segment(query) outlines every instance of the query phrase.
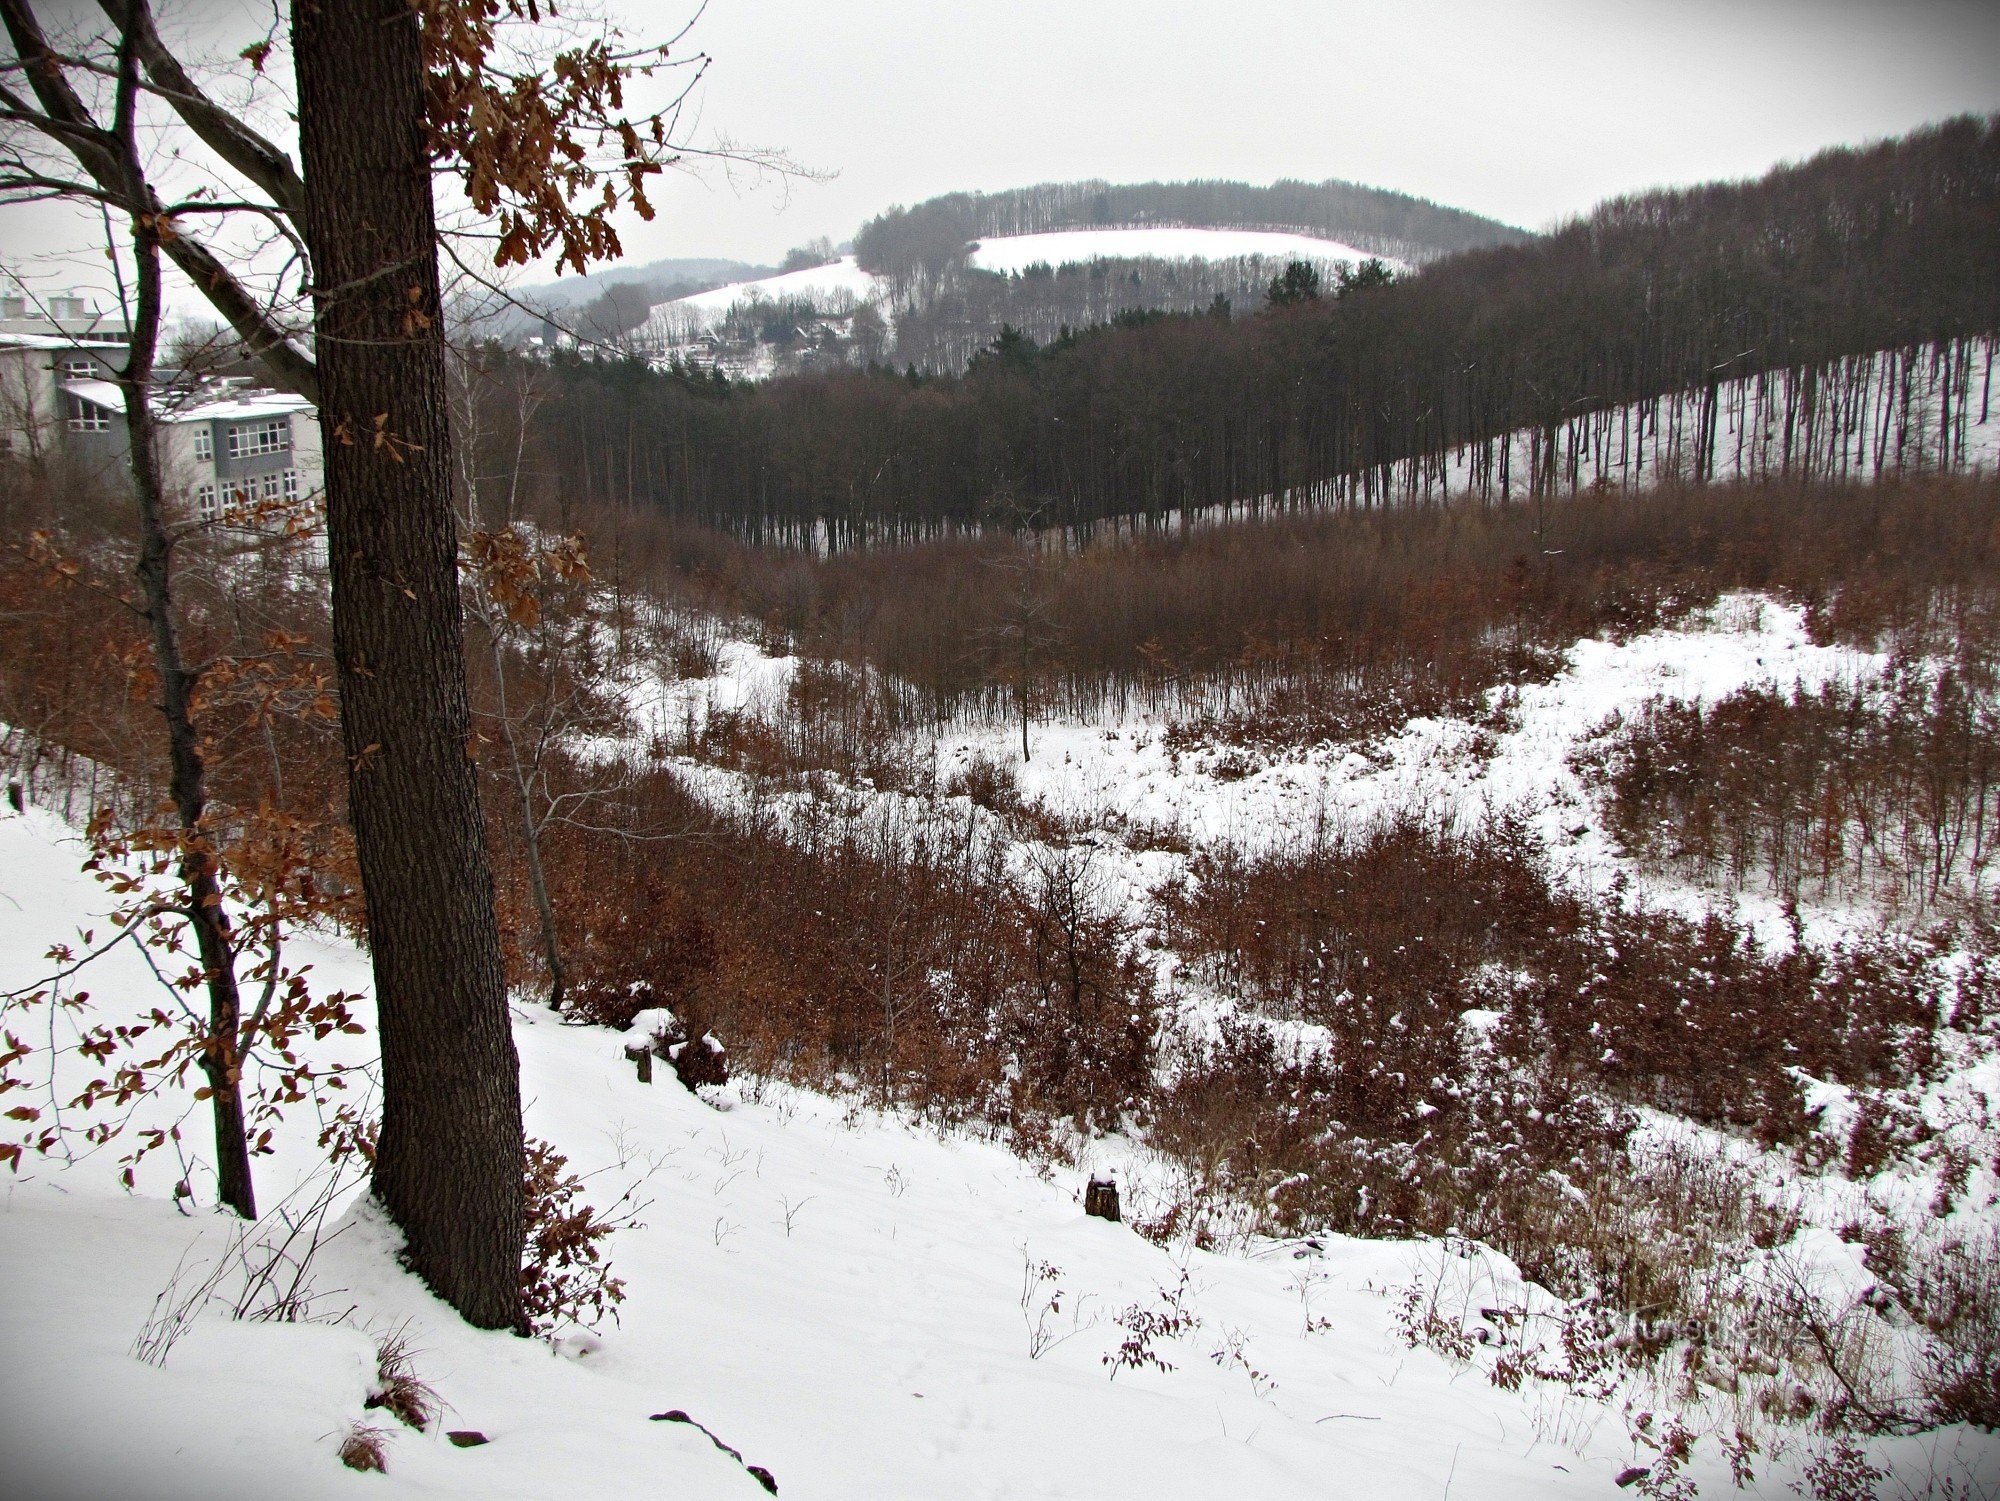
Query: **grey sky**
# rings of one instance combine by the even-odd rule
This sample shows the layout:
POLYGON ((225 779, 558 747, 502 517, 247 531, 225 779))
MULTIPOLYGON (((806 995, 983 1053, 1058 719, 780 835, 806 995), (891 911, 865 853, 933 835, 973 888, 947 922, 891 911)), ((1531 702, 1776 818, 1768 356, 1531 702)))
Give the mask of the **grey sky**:
MULTIPOLYGON (((1832 144, 1868 140, 1960 112, 2000 110, 2000 5, 1969 0, 1053 0, 713 0, 688 41, 714 58, 691 134, 783 149, 830 179, 773 184, 671 176, 658 192, 659 220, 624 224, 628 260, 707 254, 768 261, 817 234, 841 240, 881 209, 955 189, 996 189, 1058 179, 1338 177, 1393 188, 1537 228, 1621 191, 1750 174, 1832 144)), ((273 13, 259 0, 154 0, 171 36, 197 37, 223 58, 273 13)), ((0 208, 0 260, 13 261, 92 234, 56 212, 0 208)), ((603 0, 635 40, 665 38, 687 21, 694 0, 603 0)), ((95 13, 83 0, 40 0, 45 12, 95 13)))
MULTIPOLYGON (((1619 191, 1753 173, 1828 145, 1877 137, 1963 111, 2000 109, 2000 6, 1955 0, 1339 0, 1150 0, 858 0, 839 6, 790 0, 714 0, 691 38, 713 56, 703 123, 747 141, 781 146, 839 177, 774 195, 681 183, 666 193, 662 223, 629 234, 634 258, 711 252, 766 259, 817 233, 841 239, 880 208, 954 189, 991 189, 1064 178, 1340 177, 1397 189, 1537 228, 1619 191)), ((628 6, 634 27, 655 7, 628 6)))

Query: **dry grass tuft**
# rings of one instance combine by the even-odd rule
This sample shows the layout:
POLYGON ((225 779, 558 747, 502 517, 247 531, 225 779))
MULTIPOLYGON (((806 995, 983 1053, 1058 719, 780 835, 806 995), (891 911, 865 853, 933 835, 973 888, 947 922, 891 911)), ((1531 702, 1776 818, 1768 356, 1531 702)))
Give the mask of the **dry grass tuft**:
POLYGON ((407 1426, 424 1433, 442 1415, 443 1403, 435 1389, 417 1375, 414 1366, 416 1354, 409 1342, 408 1325, 404 1324, 377 1340, 377 1384, 365 1402, 366 1408, 386 1410, 407 1426))
POLYGON ((351 1424, 338 1449, 338 1456, 342 1464, 354 1471, 386 1473, 386 1444, 390 1435, 388 1430, 357 1421, 351 1424))

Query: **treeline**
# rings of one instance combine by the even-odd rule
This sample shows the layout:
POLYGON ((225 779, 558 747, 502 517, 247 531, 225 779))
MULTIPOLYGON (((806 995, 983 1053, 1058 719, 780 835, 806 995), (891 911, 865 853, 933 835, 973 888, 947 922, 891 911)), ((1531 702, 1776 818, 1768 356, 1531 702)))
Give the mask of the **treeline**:
POLYGON ((733 388, 628 364, 566 359, 549 366, 532 439, 540 462, 580 499, 633 502, 752 537, 837 546, 1003 523, 1082 528, 1120 516, 1157 524, 1215 507, 1374 502, 1389 493, 1398 467, 1526 429, 1547 435, 1537 474, 1475 473, 1471 488, 1493 498, 1554 488, 1565 446, 1604 415, 1670 396, 1695 454, 1714 454, 1723 385, 1775 371, 1804 371, 1773 411, 1781 476, 1857 390, 1880 383, 1841 375, 1878 351, 1949 350, 1948 411, 1927 411, 1912 397, 1922 361, 1901 358, 1896 418, 1963 425, 1990 406, 1990 374, 1972 371, 1967 342, 2000 329, 2000 118, 1964 118, 1868 149, 1833 151, 1754 181, 1621 198, 1539 242, 1456 255, 1391 285, 1246 316, 1153 316, 1054 339, 1002 338, 960 378, 841 372, 733 388))
POLYGON ((1032 265, 1013 275, 971 271, 932 290, 930 295, 895 313, 894 363, 928 372, 962 372, 1005 331, 1021 334, 1043 345, 1062 339, 1067 332, 1162 313, 1212 313, 1219 317, 1261 305, 1272 279, 1284 271, 1286 263, 1255 255, 1216 260, 1137 258, 1032 265))
POLYGON ((1165 225, 1192 225, 1291 230, 1323 236, 1377 254, 1415 263, 1470 249, 1528 242, 1528 233, 1481 216, 1400 193, 1332 179, 1317 184, 1285 179, 1266 187, 1221 180, 1114 185, 1100 180, 1046 184, 990 194, 958 193, 933 198, 909 208, 895 207, 863 225, 854 246, 863 268, 898 279, 935 273, 979 238, 1043 233, 1063 229, 1165 225))

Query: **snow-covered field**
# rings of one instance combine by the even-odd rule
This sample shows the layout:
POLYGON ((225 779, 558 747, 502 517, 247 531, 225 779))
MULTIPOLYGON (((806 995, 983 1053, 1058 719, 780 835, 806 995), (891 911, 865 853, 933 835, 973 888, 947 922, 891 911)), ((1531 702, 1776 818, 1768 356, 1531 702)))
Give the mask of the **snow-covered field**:
POLYGON ((847 294, 859 300, 868 300, 879 291, 879 279, 860 269, 851 254, 829 264, 725 286, 657 305, 655 317, 676 312, 692 314, 713 321, 739 303, 753 299, 772 301, 788 298, 809 297, 821 298, 847 294))
MULTIPOLYGON (((1224 260, 1257 257, 1283 261, 1302 259, 1322 265, 1356 264, 1367 258, 1367 253, 1341 242, 1300 233, 1229 228, 1156 226, 1152 227, 1066 230, 1026 235, 987 237, 976 244, 970 259, 974 268, 1004 274, 1018 273, 1035 264, 1057 266, 1101 259, 1224 260)), ((1399 260, 1383 258, 1393 271, 1407 269, 1399 260)))

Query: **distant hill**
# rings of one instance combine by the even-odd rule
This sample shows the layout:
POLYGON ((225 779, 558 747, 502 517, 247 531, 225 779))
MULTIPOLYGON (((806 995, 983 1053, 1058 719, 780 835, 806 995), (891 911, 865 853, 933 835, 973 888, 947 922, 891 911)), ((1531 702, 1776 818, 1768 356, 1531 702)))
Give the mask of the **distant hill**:
POLYGON ((1989 419, 1988 342, 2000 327, 2000 116, 1957 118, 1892 141, 1828 151, 1747 182, 1712 183, 1615 199, 1545 237, 1438 258, 1399 278, 1302 295, 1171 313, 1121 311, 1042 336, 1021 315, 1087 293, 1192 287, 1195 271, 1238 264, 1150 259, 984 271, 958 246, 928 303, 878 311, 893 346, 871 373, 857 333, 839 343, 835 315, 772 317, 757 329, 814 349, 805 374, 716 400, 717 383, 674 370, 642 381, 567 362, 564 395, 545 409, 553 470, 596 479, 604 499, 640 496, 678 516, 764 536, 905 536, 1032 513, 1047 525, 1089 527, 1111 518, 1196 516, 1216 506, 1378 501, 1390 482, 1432 484, 1450 462, 1473 461, 1463 483, 1505 499, 1577 481, 1608 455, 1617 466, 1667 432, 1665 467, 1698 480, 1756 443, 1775 474, 1844 475, 1860 446, 1873 466, 1929 463, 1913 454, 1965 454, 1969 430, 1989 419), (1513 467, 1514 435, 1527 433, 1530 464, 1513 467))
MULTIPOLYGON (((1223 227, 1147 226, 988 236, 967 247, 937 274, 900 279, 863 270, 852 255, 757 280, 736 283, 659 303, 630 339, 642 352, 713 362, 733 377, 750 378, 887 359, 927 369, 956 371, 1007 327, 1041 340, 1127 315, 1208 309, 1219 300, 1246 309, 1260 304, 1274 275, 1293 259, 1311 261, 1327 279, 1368 259, 1353 245, 1299 233, 1223 227)), ((1384 260, 1388 271, 1406 273, 1407 262, 1384 260)))
POLYGON ((849 257, 820 242, 788 258, 782 273, 721 260, 673 260, 613 269, 525 291, 522 297, 588 339, 721 368, 751 378, 879 360, 953 373, 1008 327, 1042 341, 1122 317, 1260 305, 1274 276, 1292 259, 1309 259, 1324 277, 1374 256, 1398 275, 1464 250, 1524 244, 1536 238, 1518 228, 1404 194, 1340 181, 1282 181, 1266 186, 1215 180, 1118 185, 1092 179, 988 193, 956 193, 889 210, 863 224, 849 257))
POLYGON ((697 284, 704 289, 730 282, 749 280, 772 274, 776 268, 729 259, 696 257, 663 259, 636 265, 621 263, 583 276, 565 277, 555 282, 517 289, 517 297, 533 306, 552 310, 580 306, 598 297, 614 285, 630 283, 658 286, 697 284))
POLYGON ((752 280, 772 274, 775 268, 723 258, 698 257, 663 259, 637 265, 620 263, 586 275, 513 289, 514 303, 474 320, 471 332, 512 344, 550 332, 540 314, 549 314, 562 328, 595 340, 616 341, 642 322, 652 306, 732 282, 752 280))
POLYGON ((877 274, 898 277, 939 267, 980 238, 1048 233, 1055 230, 1173 225, 1290 231, 1341 242, 1371 254, 1417 264, 1460 251, 1528 242, 1534 236, 1518 228, 1401 193, 1333 179, 1316 184, 1284 179, 1266 187, 1221 179, 1120 185, 1091 180, 1071 183, 1049 183, 995 193, 952 193, 905 208, 896 206, 864 225, 854 241, 859 264, 877 274))

